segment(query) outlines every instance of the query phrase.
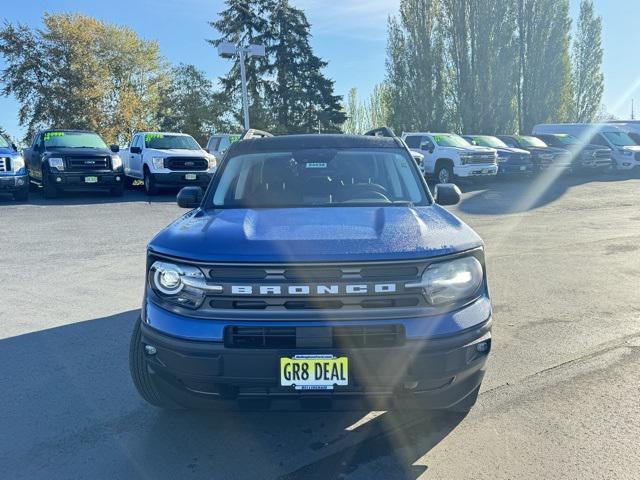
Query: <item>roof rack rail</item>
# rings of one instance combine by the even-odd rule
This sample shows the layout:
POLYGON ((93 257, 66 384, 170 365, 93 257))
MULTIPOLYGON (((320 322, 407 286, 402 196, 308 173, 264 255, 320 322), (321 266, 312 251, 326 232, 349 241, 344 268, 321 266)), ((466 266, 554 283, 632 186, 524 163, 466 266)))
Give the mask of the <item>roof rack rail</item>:
POLYGON ((257 138, 261 138, 274 137, 271 133, 264 131, 256 129, 248 129, 243 132, 243 133, 240 138, 240 140, 245 140, 257 138))
POLYGON ((396 136, 394 132, 391 128, 387 127, 381 127, 366 132, 366 133, 363 134, 366 136, 374 136, 383 137, 396 138, 396 136))

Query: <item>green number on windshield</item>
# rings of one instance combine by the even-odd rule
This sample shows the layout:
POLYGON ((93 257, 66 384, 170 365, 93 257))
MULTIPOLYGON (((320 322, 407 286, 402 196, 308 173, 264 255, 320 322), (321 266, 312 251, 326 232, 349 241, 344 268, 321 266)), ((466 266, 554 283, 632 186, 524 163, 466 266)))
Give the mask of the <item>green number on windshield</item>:
POLYGON ((63 132, 46 132, 44 135, 44 141, 46 142, 50 140, 55 137, 61 137, 65 135, 65 133, 63 132))

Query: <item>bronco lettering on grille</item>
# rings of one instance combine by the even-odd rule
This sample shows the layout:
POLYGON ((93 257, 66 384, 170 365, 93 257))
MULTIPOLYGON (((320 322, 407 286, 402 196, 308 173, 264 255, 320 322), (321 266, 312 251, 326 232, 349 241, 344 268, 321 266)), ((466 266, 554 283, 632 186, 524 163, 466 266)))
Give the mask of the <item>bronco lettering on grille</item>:
POLYGON ((340 285, 338 284, 326 285, 231 285, 231 294, 238 295, 353 295, 373 293, 382 293, 380 294, 395 293, 397 289, 396 283, 382 283, 380 284, 352 284, 340 285))

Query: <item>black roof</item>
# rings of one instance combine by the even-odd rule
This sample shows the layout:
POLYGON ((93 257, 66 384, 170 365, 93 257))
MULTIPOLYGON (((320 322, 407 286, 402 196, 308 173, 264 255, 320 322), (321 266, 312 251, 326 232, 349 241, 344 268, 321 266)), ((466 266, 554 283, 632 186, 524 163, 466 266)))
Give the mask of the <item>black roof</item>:
POLYGON ((235 155, 268 151, 299 150, 304 149, 333 148, 404 148, 397 139, 388 137, 356 135, 334 134, 303 134, 299 135, 286 135, 243 140, 233 143, 229 150, 229 154, 235 155))

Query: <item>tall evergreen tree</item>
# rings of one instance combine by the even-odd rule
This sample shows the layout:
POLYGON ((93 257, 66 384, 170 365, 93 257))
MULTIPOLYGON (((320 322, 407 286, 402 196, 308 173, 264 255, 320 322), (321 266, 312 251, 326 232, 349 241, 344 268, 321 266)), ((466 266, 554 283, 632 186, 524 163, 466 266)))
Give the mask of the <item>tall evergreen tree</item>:
POLYGON ((571 77, 569 51, 569 35, 570 31, 569 4, 568 0, 517 0, 517 37, 519 53, 519 76, 520 80, 518 88, 519 130, 524 133, 530 132, 534 125, 538 123, 565 121, 570 117, 571 97, 571 77))
POLYGON ((601 68, 603 57, 603 50, 601 42, 602 19, 595 15, 593 0, 581 0, 577 29, 576 38, 573 44, 572 61, 573 84, 572 82, 573 97, 572 120, 576 122, 585 123, 592 122, 599 115, 604 89, 604 78, 601 68))
MULTIPOLYGON (((270 45, 273 40, 273 34, 269 17, 275 6, 275 0, 226 0, 226 7, 219 15, 218 20, 208 23, 221 34, 216 40, 206 40, 215 47, 226 41, 246 46, 252 44, 270 45)), ((246 60, 246 73, 249 102, 250 124, 255 127, 268 129, 273 127, 273 117, 265 103, 265 96, 270 87, 268 76, 270 69, 270 60, 266 57, 251 57, 246 60)), ((242 123, 240 67, 238 56, 235 56, 232 68, 221 80, 225 93, 231 97, 236 105, 238 123, 242 123)))

